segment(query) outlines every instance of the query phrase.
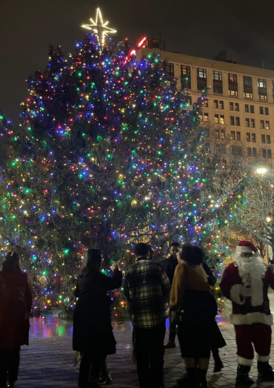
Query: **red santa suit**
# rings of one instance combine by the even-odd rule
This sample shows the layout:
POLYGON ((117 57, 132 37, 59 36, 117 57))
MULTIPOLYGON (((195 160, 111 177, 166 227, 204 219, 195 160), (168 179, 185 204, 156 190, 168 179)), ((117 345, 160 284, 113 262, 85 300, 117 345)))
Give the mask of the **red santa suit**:
POLYGON ((264 264, 263 260, 259 253, 252 243, 243 240, 236 248, 234 259, 234 263, 230 264, 224 271, 220 287, 225 297, 232 301, 232 309, 231 322, 235 327, 236 336, 238 361, 239 365, 251 366, 254 356, 253 344, 258 357, 258 361, 264 363, 268 363, 270 357, 271 341, 271 327, 273 323, 273 316, 271 315, 268 296, 268 287, 274 288, 274 275, 272 269, 264 264), (249 252, 253 253, 251 257, 241 257, 241 253, 249 252))

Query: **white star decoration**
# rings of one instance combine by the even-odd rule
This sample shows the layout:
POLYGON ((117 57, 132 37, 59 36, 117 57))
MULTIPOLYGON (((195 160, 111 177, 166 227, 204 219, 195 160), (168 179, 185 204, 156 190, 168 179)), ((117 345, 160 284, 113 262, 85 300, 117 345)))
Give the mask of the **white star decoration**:
POLYGON ((95 21, 91 18, 90 17, 91 24, 83 24, 82 27, 83 28, 90 30, 92 30, 96 33, 98 37, 98 41, 100 49, 102 49, 105 44, 105 37, 109 34, 113 34, 117 32, 117 31, 107 26, 109 22, 104 22, 102 16, 102 14, 100 8, 97 8, 96 15, 96 21, 95 21))

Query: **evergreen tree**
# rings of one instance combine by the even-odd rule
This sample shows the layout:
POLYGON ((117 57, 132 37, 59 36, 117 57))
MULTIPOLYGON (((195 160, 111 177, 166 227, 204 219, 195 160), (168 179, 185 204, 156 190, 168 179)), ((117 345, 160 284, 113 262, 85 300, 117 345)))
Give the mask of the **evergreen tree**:
POLYGON ((44 72, 37 71, 28 81, 29 94, 21 114, 21 124, 9 141, 9 157, 6 164, 1 185, 1 208, 3 240, 20 252, 24 267, 30 272, 36 291, 36 310, 41 311, 54 306, 73 307, 73 289, 86 247, 96 247, 102 249, 106 268, 111 260, 120 261, 125 268, 132 259, 132 244, 138 241, 146 241, 154 247, 156 256, 161 257, 171 241, 190 242, 201 245, 208 239, 208 234, 217 233, 216 224, 218 217, 217 207, 212 211, 213 182, 217 171, 213 162, 209 160, 204 144, 205 131, 198 126, 205 94, 190 108, 186 91, 176 89, 176 81, 165 72, 165 64, 157 54, 150 54, 138 62, 131 53, 129 43, 125 41, 117 45, 111 43, 100 52, 95 35, 88 35, 77 44, 75 53, 66 60, 59 45, 56 49, 51 46, 49 62, 44 72))

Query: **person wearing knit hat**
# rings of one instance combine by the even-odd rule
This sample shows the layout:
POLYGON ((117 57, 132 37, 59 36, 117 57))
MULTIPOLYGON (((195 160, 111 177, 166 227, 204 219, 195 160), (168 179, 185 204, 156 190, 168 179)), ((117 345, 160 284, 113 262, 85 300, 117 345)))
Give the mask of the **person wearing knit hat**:
POLYGON ((232 301, 232 309, 231 322, 235 327, 238 361, 236 384, 247 386, 251 386, 254 382, 249 376, 254 356, 254 346, 258 359, 258 372, 260 381, 274 381, 274 373, 269 363, 271 346, 271 327, 273 323, 273 318, 270 311, 268 295, 267 296, 269 286, 274 290, 274 274, 272 269, 264 264, 263 259, 255 246, 250 241, 241 241, 236 248, 234 256, 234 262, 229 265, 224 271, 220 286, 224 296, 232 301))

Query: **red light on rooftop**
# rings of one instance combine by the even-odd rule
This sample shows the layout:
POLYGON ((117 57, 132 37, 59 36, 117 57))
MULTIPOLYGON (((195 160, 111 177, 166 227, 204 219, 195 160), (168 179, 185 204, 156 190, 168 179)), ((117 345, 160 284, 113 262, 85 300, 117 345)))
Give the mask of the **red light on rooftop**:
POLYGON ((142 38, 137 44, 137 47, 140 48, 141 48, 146 41, 147 39, 147 37, 142 38))

